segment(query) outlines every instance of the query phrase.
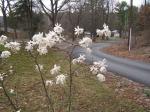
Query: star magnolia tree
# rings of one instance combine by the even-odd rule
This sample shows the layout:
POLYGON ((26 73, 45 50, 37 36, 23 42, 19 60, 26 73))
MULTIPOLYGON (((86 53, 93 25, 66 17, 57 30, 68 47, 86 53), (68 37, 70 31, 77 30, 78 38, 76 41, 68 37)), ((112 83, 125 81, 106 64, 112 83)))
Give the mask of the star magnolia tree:
POLYGON ((111 37, 111 31, 110 31, 108 26, 104 23, 103 28, 102 30, 98 29, 97 28, 96 32, 99 37, 102 37, 104 35, 106 37, 111 37))
MULTIPOLYGON (((71 110, 71 105, 72 89, 72 85, 73 75, 71 69, 72 71, 72 65, 79 64, 84 64, 86 60, 86 55, 82 54, 80 54, 80 56, 76 58, 73 58, 72 55, 73 51, 76 46, 79 46, 85 49, 88 53, 92 53, 92 49, 90 47, 92 44, 92 39, 88 37, 84 37, 76 44, 72 43, 73 48, 71 52, 70 54, 69 52, 70 61, 69 59, 70 65, 70 72, 66 74, 61 72, 61 68, 59 65, 55 64, 54 67, 49 70, 49 73, 54 77, 51 79, 46 79, 45 81, 43 74, 44 67, 43 64, 39 64, 38 60, 37 59, 39 55, 45 55, 48 53, 48 49, 52 48, 52 47, 56 46, 56 44, 63 42, 61 41, 67 42, 62 34, 64 30, 61 26, 60 24, 56 24, 53 30, 54 31, 49 31, 49 33, 45 34, 45 38, 43 35, 43 33, 35 34, 32 38, 32 40, 28 41, 26 44, 25 49, 30 55, 33 59, 35 63, 35 70, 40 74, 42 83, 45 91, 46 97, 52 112, 54 112, 55 111, 51 97, 50 97, 46 87, 47 86, 63 85, 66 84, 67 77, 69 80, 69 105, 68 107, 70 112, 71 110)), ((0 44, 4 45, 9 50, 3 51, 2 52, 0 56, 1 60, 5 60, 10 57, 13 53, 17 53, 21 48, 21 44, 17 42, 7 42, 7 37, 3 35, 0 38, 0 44)), ((96 62, 93 62, 93 66, 92 64, 89 68, 92 74, 96 75, 98 80, 101 82, 105 81, 105 76, 101 73, 105 73, 107 72, 107 68, 106 61, 104 58, 104 60, 96 62)), ((0 73, 0 80, 2 87, 1 87, 4 91, 5 95, 7 96, 10 103, 16 112, 20 112, 21 110, 20 108, 16 106, 10 98, 9 94, 7 92, 3 83, 4 80, 7 75, 6 73, 0 73)), ((75 28, 75 35, 79 36, 79 35, 83 34, 84 29, 77 26, 77 28, 75 28)), ((13 93, 16 91, 11 88, 11 94, 13 90, 13 93)), ((11 69, 13 68, 11 67, 10 67, 11 69)), ((11 72, 13 71, 12 69, 11 72)))

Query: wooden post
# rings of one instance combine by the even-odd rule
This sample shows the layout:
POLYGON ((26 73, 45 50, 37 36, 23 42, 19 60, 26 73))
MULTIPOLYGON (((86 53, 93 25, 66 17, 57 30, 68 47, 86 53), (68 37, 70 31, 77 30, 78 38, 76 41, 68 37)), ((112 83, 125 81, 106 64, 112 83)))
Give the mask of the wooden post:
POLYGON ((131 51, 132 39, 132 28, 130 28, 130 32, 129 41, 129 53, 131 51))

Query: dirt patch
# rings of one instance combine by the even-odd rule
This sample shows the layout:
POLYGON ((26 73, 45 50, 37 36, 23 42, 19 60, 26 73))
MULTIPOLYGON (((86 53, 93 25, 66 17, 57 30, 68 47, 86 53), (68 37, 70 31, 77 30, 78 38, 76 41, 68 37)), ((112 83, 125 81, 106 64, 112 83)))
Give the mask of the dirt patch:
POLYGON ((144 107, 145 108, 147 109, 145 110, 150 110, 150 89, 149 87, 145 87, 144 85, 137 83, 126 78, 112 74, 113 73, 109 73, 106 75, 106 79, 107 79, 105 83, 108 87, 113 89, 117 95, 116 97, 121 98, 126 98, 130 100, 135 102, 135 103, 144 107))

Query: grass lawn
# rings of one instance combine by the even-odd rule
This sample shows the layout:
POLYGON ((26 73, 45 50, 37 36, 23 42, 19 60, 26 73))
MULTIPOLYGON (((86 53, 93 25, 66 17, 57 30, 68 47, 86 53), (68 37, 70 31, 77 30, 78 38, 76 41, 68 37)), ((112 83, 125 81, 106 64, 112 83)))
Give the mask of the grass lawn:
MULTIPOLYGON (((104 84, 100 83, 96 78, 96 77, 91 74, 86 66, 84 67, 80 67, 80 70, 77 71, 73 78, 73 85, 72 112, 145 112, 144 108, 140 107, 142 106, 137 105, 129 100, 124 98, 118 98, 114 91, 104 84)), ((10 65, 14 65, 15 74, 8 77, 5 83, 7 90, 12 89, 10 88, 14 89, 16 94, 11 94, 11 96, 14 100, 18 106, 20 106, 22 110, 21 112, 48 112, 45 98, 45 94, 41 83, 40 76, 35 70, 35 65, 34 63, 28 54, 22 51, 19 52, 19 53, 12 56, 8 59, 8 64, 3 66, 3 69, 0 69, 0 71, 7 71, 7 69, 10 65)), ((56 112, 67 112, 68 94, 69 89, 67 85, 68 85, 68 81, 64 86, 58 85, 54 85, 50 87, 47 88, 53 100, 56 112)), ((54 52, 52 49, 48 54, 39 58, 39 62, 40 64, 44 64, 44 72, 48 71, 52 68, 54 64, 56 64, 61 65, 62 69, 62 72, 67 74, 67 72, 69 69, 68 62, 67 58, 65 54, 61 52, 54 52)), ((2 89, 0 89, 0 112, 12 112, 11 108, 7 100, 7 99, 4 95, 2 89)), ((46 72, 44 76, 45 79, 50 79, 53 77, 48 73, 50 72, 46 72)))

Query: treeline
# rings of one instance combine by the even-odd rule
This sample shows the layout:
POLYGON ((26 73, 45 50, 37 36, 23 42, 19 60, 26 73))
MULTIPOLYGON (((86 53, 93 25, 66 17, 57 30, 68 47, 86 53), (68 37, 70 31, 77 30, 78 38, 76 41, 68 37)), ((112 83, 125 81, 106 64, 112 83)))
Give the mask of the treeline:
MULTIPOLYGON (((30 38, 37 32, 48 32, 49 29, 53 28, 56 23, 61 23, 64 28, 66 29, 73 39, 74 41, 74 28, 78 25, 82 27, 87 31, 91 33, 91 37, 96 35, 96 29, 98 28, 102 28, 102 27, 104 23, 108 24, 111 30, 118 30, 120 34, 121 37, 127 37, 131 18, 130 11, 131 6, 127 5, 127 3, 126 2, 116 3, 116 0, 48 0, 47 2, 43 2, 46 0, 1 0, 1 11, 3 15, 4 29, 5 32, 7 32, 8 25, 9 27, 14 29, 15 37, 17 37, 16 29, 19 29, 24 31, 28 33, 28 38, 30 38)), ((148 1, 145 0, 146 4, 140 10, 136 7, 133 7, 132 14, 133 29, 136 31, 141 30, 143 27, 146 28, 148 27, 144 25, 146 25, 150 26, 145 22, 143 23, 142 24, 140 19, 138 18, 142 19, 143 15, 146 17, 147 12, 143 13, 142 9, 144 11, 146 7, 149 9, 148 1)), ((144 19, 142 21, 146 21, 144 17, 144 19)))

